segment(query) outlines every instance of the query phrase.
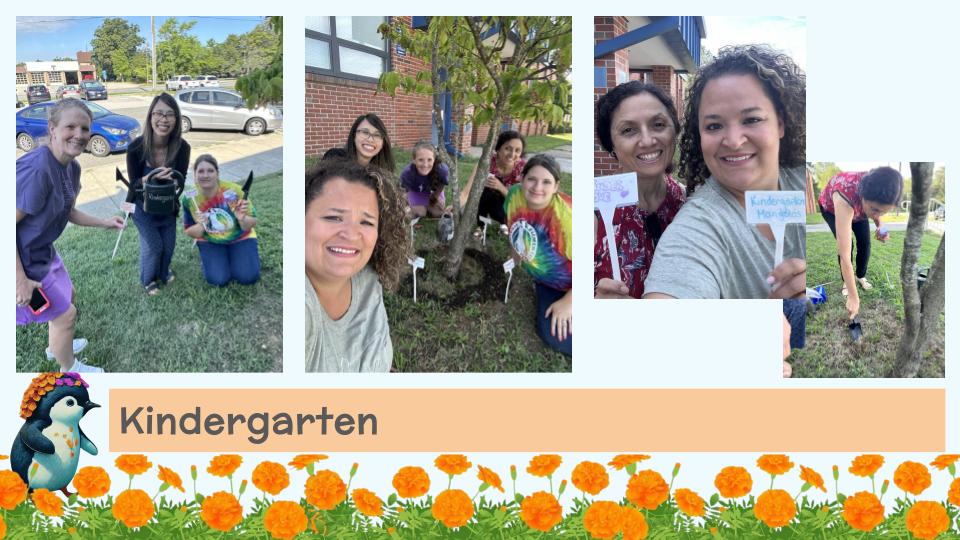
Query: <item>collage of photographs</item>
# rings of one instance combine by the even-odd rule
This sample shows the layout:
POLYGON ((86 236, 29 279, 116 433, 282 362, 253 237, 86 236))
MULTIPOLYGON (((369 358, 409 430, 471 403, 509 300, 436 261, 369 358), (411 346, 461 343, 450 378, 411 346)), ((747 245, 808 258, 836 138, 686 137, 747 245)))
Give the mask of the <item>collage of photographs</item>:
MULTIPOLYGON (((806 21, 803 17, 593 16, 593 187, 573 172, 590 158, 575 149, 573 102, 590 90, 574 84, 575 56, 573 17, 384 16, 277 17, 17 17, 16 84, 17 288, 16 371, 278 373, 301 356, 284 350, 285 323, 283 297, 300 286, 283 280, 283 229, 300 228, 296 209, 283 205, 285 191, 300 189, 297 176, 284 182, 284 155, 304 159, 304 372, 496 373, 573 372, 574 306, 574 260, 593 252, 593 294, 577 294, 597 312, 617 299, 766 299, 782 303, 783 378, 943 378, 945 329, 945 165, 941 162, 888 161, 912 156, 808 155, 806 21), (284 106, 284 31, 301 36, 304 40, 303 111, 284 106), (574 215, 593 215, 593 246, 574 242, 574 215), (303 140, 284 139, 284 117, 303 119, 303 140)), ((577 123, 592 121, 578 109, 577 123)))

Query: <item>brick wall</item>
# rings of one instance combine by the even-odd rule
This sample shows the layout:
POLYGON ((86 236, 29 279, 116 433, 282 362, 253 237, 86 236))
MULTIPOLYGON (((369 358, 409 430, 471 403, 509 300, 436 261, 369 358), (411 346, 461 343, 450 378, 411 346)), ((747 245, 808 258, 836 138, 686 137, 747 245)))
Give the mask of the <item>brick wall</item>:
MULTIPOLYGON (((359 116, 366 113, 375 113, 381 118, 386 126, 392 145, 401 148, 410 148, 420 140, 429 140, 431 135, 432 102, 430 96, 408 95, 399 90, 395 98, 376 91, 376 84, 356 81, 307 72, 305 76, 305 152, 307 156, 321 155, 329 148, 344 145, 352 123, 359 116)), ((397 56, 396 47, 392 45, 390 61, 393 70, 405 74, 411 74, 430 68, 428 64, 409 56, 397 56)), ((402 17, 409 26, 411 17, 402 17)))
MULTIPOLYGON (((595 69, 602 69, 604 73, 603 86, 594 86, 594 103, 611 88, 615 87, 618 83, 618 72, 620 77, 629 77, 629 60, 627 51, 622 49, 595 59, 595 69)), ((611 39, 622 34, 627 31, 627 18, 622 16, 613 17, 595 17, 595 44, 611 39)), ((617 160, 601 147, 599 140, 594 133, 594 176, 613 174, 619 172, 619 166, 617 160)))

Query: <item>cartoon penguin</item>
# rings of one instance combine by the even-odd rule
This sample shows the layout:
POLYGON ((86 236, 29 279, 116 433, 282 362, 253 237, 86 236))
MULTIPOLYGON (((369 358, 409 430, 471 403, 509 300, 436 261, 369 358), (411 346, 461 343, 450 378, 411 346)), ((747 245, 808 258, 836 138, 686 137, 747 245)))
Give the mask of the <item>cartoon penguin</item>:
POLYGON ((12 470, 16 472, 31 489, 45 488, 49 490, 62 490, 65 495, 70 495, 66 488, 71 481, 78 467, 80 448, 95 456, 99 450, 85 435, 79 427, 80 420, 89 410, 100 406, 90 401, 87 389, 88 385, 78 373, 66 373, 44 373, 34 378, 24 395, 21 407, 21 417, 26 420, 13 444, 10 457, 12 470))

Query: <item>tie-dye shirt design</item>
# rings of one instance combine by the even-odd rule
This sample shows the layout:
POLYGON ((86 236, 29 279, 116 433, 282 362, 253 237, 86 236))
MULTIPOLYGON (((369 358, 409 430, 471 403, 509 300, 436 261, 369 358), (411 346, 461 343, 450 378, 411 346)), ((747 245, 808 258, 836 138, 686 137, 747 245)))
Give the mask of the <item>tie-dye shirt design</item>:
MULTIPOLYGON (((243 195, 242 188, 238 185, 230 182, 220 181, 218 192, 208 199, 196 185, 190 186, 185 190, 181 197, 181 204, 183 208, 184 229, 188 228, 198 223, 204 223, 205 240, 219 244, 227 244, 251 238, 256 238, 256 233, 254 229, 243 231, 239 224, 235 215, 234 210, 242 199, 243 195)), ((256 212, 252 202, 248 201, 248 215, 256 218, 256 212)))
POLYGON ((553 197, 549 206, 542 210, 533 210, 528 207, 522 192, 522 183, 511 187, 506 197, 504 205, 509 229, 509 239, 513 248, 522 257, 522 265, 535 281, 552 288, 563 291, 570 290, 572 283, 572 217, 570 196, 559 192, 553 197))

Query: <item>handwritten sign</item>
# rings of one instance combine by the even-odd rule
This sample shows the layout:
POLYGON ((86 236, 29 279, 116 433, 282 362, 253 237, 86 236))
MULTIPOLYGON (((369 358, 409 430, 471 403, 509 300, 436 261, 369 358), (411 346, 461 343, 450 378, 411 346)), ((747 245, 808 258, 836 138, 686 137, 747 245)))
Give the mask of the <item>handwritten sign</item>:
POLYGON ((515 267, 515 262, 512 257, 503 263, 504 272, 508 274, 508 280, 506 286, 505 297, 504 302, 507 303, 512 275, 512 271, 515 267))
POLYGON ((595 186, 594 192, 595 202, 595 208, 599 211, 605 227, 607 244, 609 248, 612 276, 616 280, 621 280, 619 258, 612 220, 617 207, 635 205, 638 201, 637 174, 635 172, 594 178, 595 186))
POLYGON ((408 264, 412 265, 413 273, 413 299, 416 304, 417 300, 417 269, 423 269, 425 264, 425 259, 421 257, 417 257, 413 259, 408 258, 408 264))
POLYGON ((766 224, 770 226, 775 238, 776 246, 774 266, 778 266, 783 260, 785 226, 789 223, 805 223, 805 194, 801 191, 745 191, 745 214, 747 223, 754 224, 766 224))
POLYGON ((136 207, 134 203, 132 202, 125 202, 121 204, 121 208, 123 212, 127 214, 131 214, 134 213, 136 207))
POLYGON ((478 216, 479 220, 483 223, 482 234, 482 245, 485 246, 486 234, 488 225, 493 224, 493 219, 488 216, 478 216))

